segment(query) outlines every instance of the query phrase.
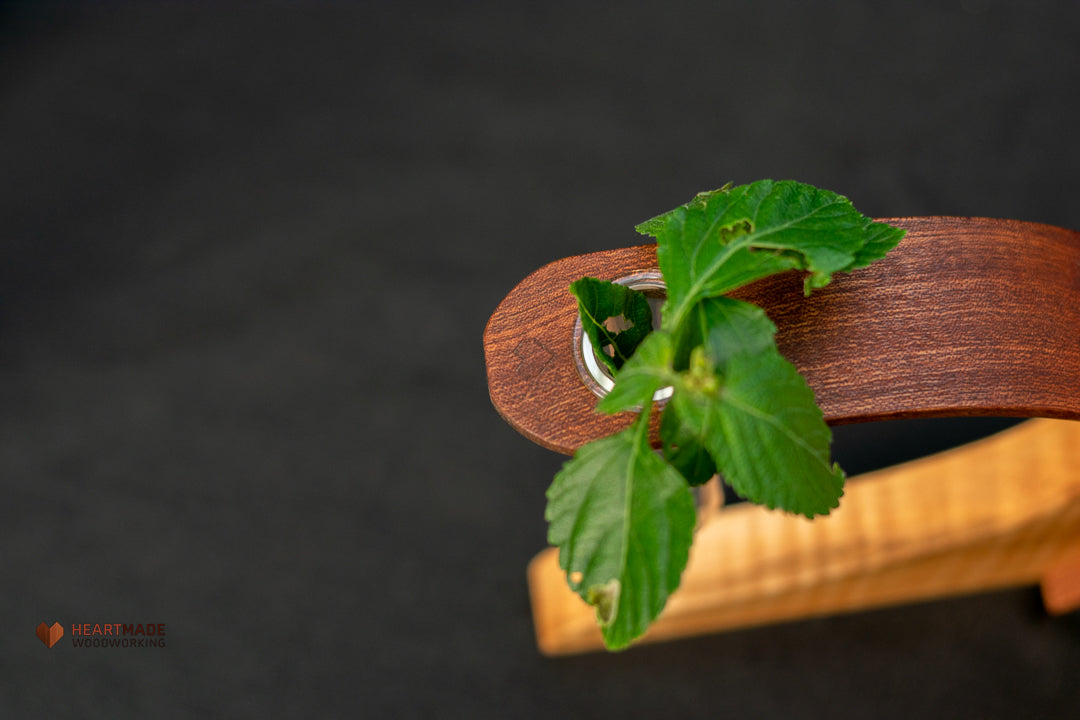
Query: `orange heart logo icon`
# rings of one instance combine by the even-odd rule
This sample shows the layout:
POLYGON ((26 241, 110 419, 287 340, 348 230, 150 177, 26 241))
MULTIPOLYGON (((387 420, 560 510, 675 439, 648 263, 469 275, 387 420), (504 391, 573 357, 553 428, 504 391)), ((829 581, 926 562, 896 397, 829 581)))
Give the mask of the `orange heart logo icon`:
POLYGON ((36 635, 48 648, 52 648, 62 637, 64 633, 63 627, 59 622, 55 622, 51 627, 42 622, 36 629, 36 635))

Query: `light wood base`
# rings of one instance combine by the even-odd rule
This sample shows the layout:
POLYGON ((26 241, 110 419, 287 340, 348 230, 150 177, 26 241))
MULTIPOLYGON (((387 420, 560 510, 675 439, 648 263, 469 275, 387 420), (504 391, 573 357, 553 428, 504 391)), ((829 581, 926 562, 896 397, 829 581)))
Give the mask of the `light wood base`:
MULTIPOLYGON (((1041 583, 1050 612, 1066 612, 1080 606, 1080 422, 1037 418, 969 445, 849 480, 839 510, 813 521, 746 504, 704 510, 681 586, 642 643, 735 628, 1012 586, 1041 583)), ((557 548, 540 553, 529 566, 528 573, 538 644, 543 653, 557 655, 600 649, 602 644, 592 609, 567 587, 565 576, 558 566, 557 548)))

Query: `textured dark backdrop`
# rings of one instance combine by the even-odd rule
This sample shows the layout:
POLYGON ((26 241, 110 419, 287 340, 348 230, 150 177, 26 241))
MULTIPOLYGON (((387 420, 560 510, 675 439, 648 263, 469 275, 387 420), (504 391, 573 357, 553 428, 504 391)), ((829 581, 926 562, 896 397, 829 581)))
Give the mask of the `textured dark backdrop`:
MULTIPOLYGON (((1080 620, 1046 618, 1033 588, 733 633, 606 655, 543 660, 533 646, 523 567, 544 544, 543 492, 563 459, 530 444, 500 421, 487 397, 480 340, 485 320, 514 284, 539 265, 568 255, 637 243, 633 224, 726 181, 788 176, 844 192, 868 215, 988 214, 1080 228, 1080 150, 1076 141, 1080 48, 1076 3, 917 2, 562 4, 231 6, 213 4, 6 6, 0 21, 0 709, 2 717, 587 717, 679 714, 684 717, 1078 717, 1080 620), (42 622, 166 622, 168 647, 132 650, 45 649, 32 632, 42 622)), ((993 422, 937 421, 840 429, 835 454, 852 471, 885 464, 1000 427, 993 422)))

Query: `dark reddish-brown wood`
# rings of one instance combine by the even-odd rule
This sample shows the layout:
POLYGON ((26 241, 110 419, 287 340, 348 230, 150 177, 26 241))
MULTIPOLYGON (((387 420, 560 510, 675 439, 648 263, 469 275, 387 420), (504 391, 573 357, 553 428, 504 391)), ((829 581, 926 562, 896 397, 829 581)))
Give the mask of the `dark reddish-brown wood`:
MULTIPOLYGON (((855 273, 836 275, 832 284, 805 299, 800 274, 790 272, 752 285, 734 295, 762 305, 779 328, 778 347, 805 375, 830 424, 913 417, 983 415, 1080 419, 1080 233, 1042 224, 982 218, 918 217, 885 220, 909 231, 900 245, 883 260, 855 273)), ((574 361, 575 302, 567 286, 581 276, 615 279, 657 267, 654 244, 571 257, 546 265, 528 276, 503 300, 489 320, 484 337, 489 389, 494 406, 509 424, 540 445, 564 453, 628 425, 629 414, 610 417, 595 413, 596 396, 583 384, 574 361)))

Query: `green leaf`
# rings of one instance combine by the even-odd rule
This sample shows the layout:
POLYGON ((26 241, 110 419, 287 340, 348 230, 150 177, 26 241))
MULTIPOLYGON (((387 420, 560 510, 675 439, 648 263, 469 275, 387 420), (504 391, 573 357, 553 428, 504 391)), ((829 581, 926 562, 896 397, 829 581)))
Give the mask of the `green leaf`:
POLYGON ((646 337, 632 357, 617 373, 613 389, 597 404, 597 411, 611 413, 640 408, 652 400, 654 393, 662 387, 671 383, 675 376, 672 366, 672 348, 670 335, 662 331, 655 331, 646 337))
POLYGON ((775 342, 776 327, 761 308, 746 302, 727 297, 717 297, 703 300, 693 306, 678 329, 674 339, 673 359, 674 367, 679 370, 686 369, 691 351, 698 346, 706 346, 713 364, 722 362, 737 351, 755 353, 773 346, 775 342))
POLYGON ((638 226, 638 230, 657 238, 657 255, 669 295, 664 310, 664 329, 675 330, 698 300, 723 294, 753 281, 793 267, 810 271, 806 281, 806 291, 826 285, 833 273, 854 267, 860 250, 867 244, 871 220, 855 210, 847 198, 832 192, 792 181, 762 181, 700 194, 687 204, 638 226))
POLYGON ((679 382, 670 404, 688 431, 697 436, 715 461, 724 479, 743 497, 756 503, 812 517, 836 508, 843 491, 844 473, 828 460, 831 433, 815 403, 813 393, 795 367, 773 347, 754 353, 744 352, 735 353, 716 366, 715 382, 709 384, 700 378, 706 371, 692 366, 685 380, 679 382))
POLYGON ((856 253, 854 262, 844 270, 849 272, 853 270, 867 266, 876 261, 883 258, 888 252, 896 246, 906 233, 906 230, 889 225, 885 223, 875 222, 868 227, 866 244, 856 253))
POLYGON ((697 486, 703 484, 712 478, 717 472, 715 463, 699 437, 684 425, 673 405, 669 403, 661 414, 660 435, 665 459, 681 473, 690 486, 697 486))
POLYGON ((549 523, 549 542, 560 547, 559 562, 568 575, 571 588, 595 608, 606 645, 611 649, 620 649, 642 634, 663 609, 669 595, 677 586, 686 564, 696 518, 692 495, 683 477, 648 446, 648 413, 644 411, 634 425, 618 434, 584 445, 556 476, 547 493, 548 503, 545 516, 549 523))
POLYGON ((583 328, 592 343, 596 356, 613 371, 617 370, 633 355, 636 348, 652 330, 652 311, 646 296, 642 293, 620 284, 587 277, 573 282, 570 289, 577 299, 583 328), (604 322, 610 319, 622 317, 630 327, 620 331, 610 329, 604 322), (606 351, 611 348, 611 355, 606 351))

